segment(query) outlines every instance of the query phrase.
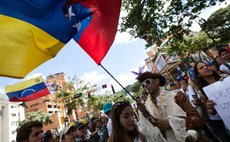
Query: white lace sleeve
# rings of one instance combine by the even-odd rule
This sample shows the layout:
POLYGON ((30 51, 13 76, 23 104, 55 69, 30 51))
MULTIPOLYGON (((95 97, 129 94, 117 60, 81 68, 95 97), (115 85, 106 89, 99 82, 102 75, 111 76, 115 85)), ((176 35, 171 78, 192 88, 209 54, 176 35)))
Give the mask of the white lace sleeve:
MULTIPOLYGON (((169 116, 168 119, 169 119, 169 123, 177 140, 179 142, 185 142, 186 136, 186 125, 185 120, 186 119, 177 117, 169 116)), ((167 133, 166 134, 167 136, 167 133)))
POLYGON ((137 123, 139 129, 141 133, 145 135, 147 142, 166 142, 165 138, 162 135, 158 127, 154 127, 149 121, 150 120, 148 120, 144 117, 140 111, 139 110, 139 115, 140 119, 137 123))

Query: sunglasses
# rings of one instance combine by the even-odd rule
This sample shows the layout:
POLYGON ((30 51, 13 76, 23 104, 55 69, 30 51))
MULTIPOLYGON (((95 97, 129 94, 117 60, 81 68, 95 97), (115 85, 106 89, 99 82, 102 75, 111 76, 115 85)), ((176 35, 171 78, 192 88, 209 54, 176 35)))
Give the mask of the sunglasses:
POLYGON ((143 88, 147 86, 152 83, 152 80, 151 79, 148 79, 144 80, 141 84, 141 85, 143 88))
POLYGON ((123 101, 119 102, 116 102, 114 105, 115 110, 117 107, 124 106, 131 106, 129 102, 127 101, 123 101))

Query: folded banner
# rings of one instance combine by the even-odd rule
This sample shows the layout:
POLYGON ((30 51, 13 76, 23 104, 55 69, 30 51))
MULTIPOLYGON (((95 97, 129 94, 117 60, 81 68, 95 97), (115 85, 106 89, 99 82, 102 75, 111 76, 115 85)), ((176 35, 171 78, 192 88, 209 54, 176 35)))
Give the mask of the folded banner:
POLYGON ((69 40, 73 38, 90 56, 97 64, 99 64, 108 51, 114 39, 116 33, 120 10, 121 0, 45 0, 34 1, 28 0, 1 0, 0 5, 0 52, 0 76, 5 76, 17 78, 22 78, 38 66, 48 60, 56 56, 56 55, 69 40))
POLYGON ((50 92, 43 80, 41 76, 36 78, 35 78, 18 83, 13 85, 7 86, 5 87, 6 93, 9 98, 10 101, 14 102, 27 101, 36 99, 47 95, 51 93, 50 92))

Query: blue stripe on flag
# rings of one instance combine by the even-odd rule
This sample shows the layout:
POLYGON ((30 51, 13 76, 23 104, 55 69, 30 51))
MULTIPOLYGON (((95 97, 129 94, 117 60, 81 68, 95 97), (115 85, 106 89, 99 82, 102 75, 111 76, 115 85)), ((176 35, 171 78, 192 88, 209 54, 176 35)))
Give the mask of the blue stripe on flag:
POLYGON ((47 88, 44 82, 37 84, 29 87, 22 90, 17 91, 13 92, 11 92, 7 93, 8 96, 10 100, 15 97, 18 98, 22 98, 30 95, 46 88, 47 88))
POLYGON ((74 22, 75 23, 80 22, 80 28, 78 32, 74 37, 74 40, 78 42, 82 34, 86 28, 90 23, 93 17, 92 16, 93 12, 88 9, 88 8, 81 4, 76 4, 72 5, 72 11, 76 16, 76 20, 74 19, 73 18, 74 22))
POLYGON ((62 9, 63 5, 65 4, 67 0, 58 0, 60 1, 54 0, 5 0, 1 0, 0 9, 0 14, 4 14, 4 15, 13 17, 27 22, 32 24, 45 31, 60 41, 64 43, 66 43, 76 34, 77 30, 78 29, 71 27, 73 26, 66 16, 63 14, 62 9))
POLYGON ((82 34, 86 28, 89 24, 92 19, 92 16, 89 16, 91 17, 87 18, 81 22, 79 23, 81 23, 81 27, 77 34, 72 38, 77 42, 78 42, 82 34))

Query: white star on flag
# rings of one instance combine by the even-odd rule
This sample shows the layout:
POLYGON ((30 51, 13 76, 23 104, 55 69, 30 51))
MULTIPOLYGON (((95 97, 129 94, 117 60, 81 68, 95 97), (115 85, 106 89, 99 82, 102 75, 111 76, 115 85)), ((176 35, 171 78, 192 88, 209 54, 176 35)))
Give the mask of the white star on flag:
POLYGON ((71 20, 72 16, 76 16, 72 11, 72 6, 70 6, 68 10, 68 17, 71 22, 71 20))
POLYGON ((72 26, 78 29, 79 32, 79 30, 81 27, 81 26, 80 22, 78 22, 74 25, 72 26))
POLYGON ((21 97, 23 97, 25 92, 29 91, 34 92, 36 91, 33 89, 27 89, 25 90, 21 93, 21 97))

